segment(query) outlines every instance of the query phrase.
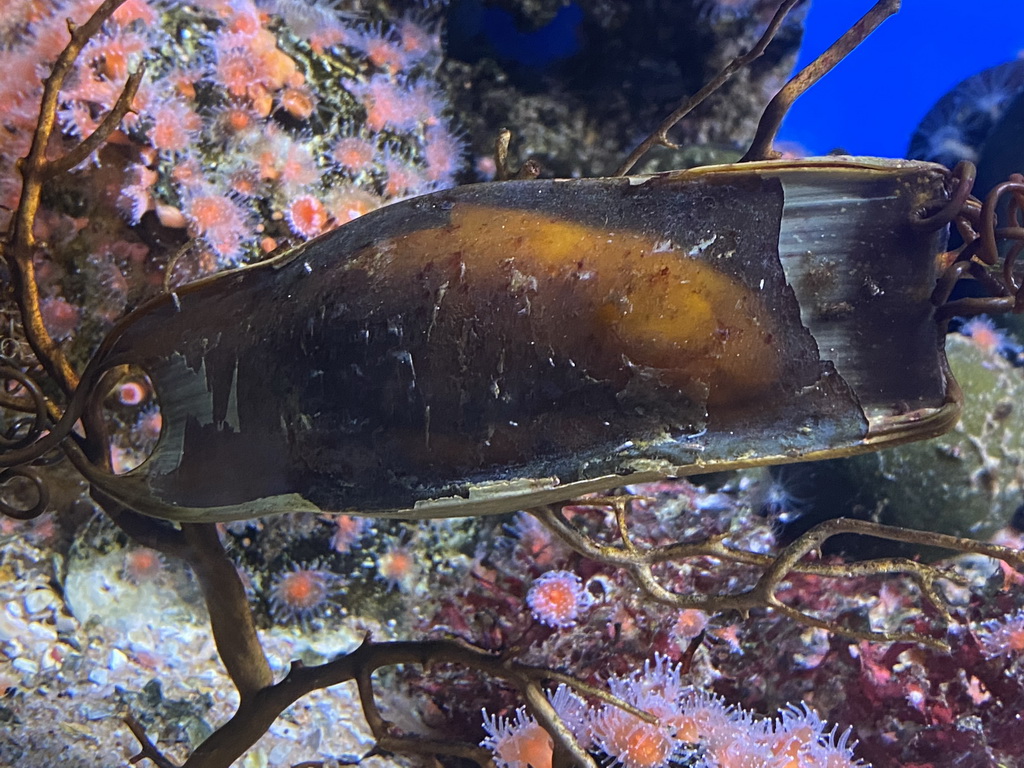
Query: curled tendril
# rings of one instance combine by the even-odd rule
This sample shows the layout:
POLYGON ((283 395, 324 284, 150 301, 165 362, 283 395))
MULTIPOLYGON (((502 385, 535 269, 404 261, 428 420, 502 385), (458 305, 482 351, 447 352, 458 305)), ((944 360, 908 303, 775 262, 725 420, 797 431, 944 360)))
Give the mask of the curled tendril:
POLYGON ((18 520, 26 521, 36 518, 46 510, 49 502, 49 490, 45 481, 33 467, 21 466, 6 469, 0 472, 0 488, 6 489, 10 483, 18 478, 28 481, 34 488, 36 501, 32 506, 28 506, 12 504, 0 497, 0 514, 18 520))
POLYGON ((952 192, 948 201, 938 200, 929 201, 911 215, 911 225, 916 229, 923 231, 934 231, 946 226, 955 220, 961 213, 968 202, 976 177, 976 167, 970 162, 960 162, 953 170, 953 179, 956 185, 952 192))
POLYGON ((990 191, 983 202, 969 195, 975 171, 973 164, 961 162, 952 173, 957 184, 947 202, 928 202, 911 220, 912 226, 931 231, 954 221, 965 242, 939 279, 932 299, 939 305, 938 318, 942 320, 958 315, 994 314, 1007 312, 1024 313, 1024 285, 1015 276, 1015 265, 1024 249, 1024 176, 1016 173, 990 191), (990 295, 947 301, 954 284, 962 277, 968 275, 979 281, 990 295), (1001 263, 1001 269, 992 270, 1001 263))
MULTIPOLYGON (((13 467, 37 462, 44 456, 60 446, 67 437, 71 434, 86 408, 87 401, 93 389, 92 384, 93 380, 83 383, 75 389, 63 413, 57 421, 40 430, 34 436, 34 440, 21 447, 10 447, 0 444, 0 467, 13 467)), ((20 371, 14 369, 17 374, 14 378, 19 382, 29 378, 20 371)), ((42 398, 45 414, 48 403, 40 391, 38 397, 42 398)))
POLYGON ((6 336, 0 339, 0 359, 6 360, 13 360, 17 358, 21 351, 21 343, 16 339, 10 336, 6 336))
POLYGON ((999 184, 990 191, 986 197, 981 210, 979 235, 981 239, 981 246, 977 255, 985 264, 994 265, 999 262, 999 240, 1024 241, 1024 225, 1021 221, 1021 212, 1024 207, 1024 176, 1014 173, 1008 180, 999 184), (1010 195, 1005 218, 1010 226, 999 227, 999 211, 1003 197, 1010 195))
POLYGON ((11 364, 10 359, 0 359, 0 378, 5 384, 5 391, 11 392, 12 388, 23 390, 28 396, 25 400, 25 405, 30 407, 31 416, 15 419, 0 435, 0 449, 7 451, 22 448, 33 443, 41 436, 48 419, 46 399, 38 385, 28 374, 11 364))

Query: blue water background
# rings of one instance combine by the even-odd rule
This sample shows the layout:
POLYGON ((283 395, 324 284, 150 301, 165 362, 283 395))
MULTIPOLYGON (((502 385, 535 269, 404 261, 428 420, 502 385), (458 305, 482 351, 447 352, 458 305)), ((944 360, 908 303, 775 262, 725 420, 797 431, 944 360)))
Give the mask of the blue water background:
MULTIPOLYGON (((824 154, 837 147, 858 155, 902 157, 915 126, 935 102, 959 82, 981 70, 1018 57, 1024 46, 1024 0, 904 0, 901 11, 889 19, 862 45, 795 104, 780 133, 781 139, 797 142, 812 154, 824 154)), ((809 11, 799 67, 810 62, 870 7, 870 3, 851 0, 814 0, 809 11)))

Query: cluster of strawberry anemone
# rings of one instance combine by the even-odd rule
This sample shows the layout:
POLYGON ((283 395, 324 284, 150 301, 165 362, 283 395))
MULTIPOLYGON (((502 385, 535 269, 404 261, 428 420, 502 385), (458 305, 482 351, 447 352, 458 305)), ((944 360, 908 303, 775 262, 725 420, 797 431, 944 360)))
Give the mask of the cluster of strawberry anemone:
MULTIPOLYGON (((608 679, 611 694, 654 717, 653 723, 609 702, 594 706, 562 684, 547 696, 555 711, 585 749, 603 758, 605 763, 630 768, 662 768, 685 758, 693 765, 726 768, 852 768, 865 765, 854 756, 850 729, 840 732, 837 726, 830 727, 806 705, 784 707, 776 718, 760 718, 727 703, 719 696, 684 684, 681 668, 658 654, 633 675, 608 679)), ((509 718, 483 713, 486 737, 480 744, 490 749, 499 768, 548 768, 552 765, 553 743, 547 732, 522 706, 509 718)))
MULTIPOLYGON (((128 0, 84 48, 62 93, 57 115, 65 141, 74 142, 93 132, 116 101, 130 73, 145 65, 146 72, 129 113, 102 153, 80 168, 79 189, 94 189, 95 200, 114 199, 127 225, 178 231, 194 240, 187 254, 149 253, 148 259, 163 259, 168 272, 186 260, 190 266, 173 283, 255 259, 285 242, 311 238, 391 200, 451 185, 462 161, 463 143, 445 112, 446 100, 435 74, 442 58, 437 10, 429 6, 387 23, 334 6, 297 0, 196 0, 187 4, 165 0, 128 0)), ((0 26, 0 65, 13 75, 0 85, 8 136, 0 150, 0 204, 10 211, 16 204, 21 183, 14 162, 27 151, 42 92, 36 72, 46 70, 67 41, 66 18, 81 24, 100 2, 45 2, 16 6, 0 26)), ((66 298, 44 286, 44 293, 55 316, 66 298)), ((86 203, 86 215, 99 217, 101 211, 86 203)))

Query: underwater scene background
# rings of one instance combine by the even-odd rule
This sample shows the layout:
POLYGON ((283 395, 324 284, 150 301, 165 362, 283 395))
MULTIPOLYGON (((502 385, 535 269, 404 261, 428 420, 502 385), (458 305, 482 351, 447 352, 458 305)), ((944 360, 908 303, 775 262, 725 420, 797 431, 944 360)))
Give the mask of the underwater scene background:
MULTIPOLYGON (((928 111, 945 94, 974 74, 1021 57, 1024 41, 1019 9, 999 0, 980 0, 965 14, 963 5, 947 0, 931 2, 906 1, 899 12, 865 42, 858 57, 851 57, 796 103, 786 122, 781 136, 805 145, 812 154, 823 154, 839 146, 851 154, 891 157, 905 156, 908 139, 928 111), (850 98, 854 92, 864 95, 850 98)), ((814 2, 809 11, 798 66, 803 66, 835 39, 836 33, 856 20, 863 11, 851 3, 814 2)), ((997 102, 1009 98, 1014 89, 996 86, 997 102)))
MULTIPOLYGON (((555 677, 526 709, 522 689, 464 663, 385 665, 373 675, 378 711, 396 740, 378 750, 355 682, 318 689, 286 709, 236 762, 201 750, 241 702, 210 629, 204 587, 182 559, 135 540, 91 499, 86 484, 65 460, 43 468, 52 498, 47 512, 26 523, 0 515, 0 764, 31 767, 144 765, 412 766, 440 764, 546 768, 569 763, 537 718, 546 700, 596 763, 634 768, 786 768, 1024 766, 1024 575, 1003 562, 852 536, 831 538, 812 559, 826 565, 896 557, 941 568, 935 582, 850 568, 837 578, 795 572, 782 580, 776 595, 810 622, 770 609, 709 612, 652 600, 629 569, 576 552, 530 515, 411 522, 295 513, 217 525, 217 533, 244 590, 274 681, 356 650, 367 640, 460 640, 499 659, 556 671, 591 687, 575 691, 555 677), (919 633, 949 647, 863 639, 870 633, 919 633), (659 718, 653 723, 600 698, 601 690, 659 718)), ((512 130, 511 168, 535 160, 545 177, 605 176, 679 101, 758 39, 779 3, 768 0, 453 0, 449 3, 414 0, 128 0, 79 57, 58 105, 55 150, 71 147, 100 124, 134 66, 149 66, 135 105, 106 146, 47 189, 36 224, 36 273, 45 328, 79 369, 119 318, 151 297, 328 231, 393 200, 495 177, 494 139, 503 127, 512 130)), ((654 565, 653 576, 677 594, 712 595, 751 588, 765 561, 818 522, 845 516, 1024 548, 1024 340, 1014 319, 979 318, 953 321, 946 354, 967 398, 961 423, 944 437, 858 457, 625 486, 632 545, 651 549, 713 540, 750 554, 735 560, 711 550, 654 565)), ((1024 169, 1024 11, 1014 3, 905 0, 904 9, 800 100, 783 127, 781 148, 795 155, 842 149, 858 154, 978 163, 995 182, 1024 169)), ((739 159, 771 94, 869 7, 867 3, 819 0, 798 4, 766 53, 672 132, 681 149, 652 151, 637 173, 739 159)), ((22 191, 16 161, 26 154, 39 112, 40 82, 67 41, 66 16, 82 24, 98 1, 13 0, 0 20, 0 104, 6 104, 0 148, 0 221, 8 231, 22 191)), ((115 472, 141 465, 161 433, 159 402, 144 376, 130 373, 112 385, 107 402, 115 472)), ((620 542, 614 505, 567 506, 562 513, 593 541, 610 548, 620 542)), ((3 353, 25 346, 6 264, 3 353)))

